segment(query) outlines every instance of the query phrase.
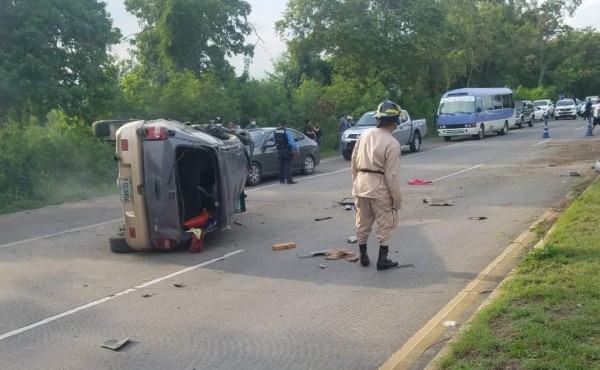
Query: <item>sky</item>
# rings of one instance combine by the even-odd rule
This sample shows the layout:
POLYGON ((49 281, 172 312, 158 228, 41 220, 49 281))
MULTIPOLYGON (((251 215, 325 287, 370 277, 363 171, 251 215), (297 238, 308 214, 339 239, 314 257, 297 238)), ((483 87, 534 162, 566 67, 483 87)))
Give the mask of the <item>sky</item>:
MULTIPOLYGON (((282 18, 282 13, 285 11, 287 0, 246 0, 253 8, 248 20, 256 29, 256 34, 249 35, 246 41, 255 45, 254 57, 249 70, 251 76, 259 79, 265 77, 267 73, 273 72, 273 63, 279 55, 285 51, 285 43, 275 34, 275 22, 282 18)), ((568 19, 566 23, 575 28, 582 28, 590 26, 600 31, 600 0, 584 0, 573 17, 568 19)), ((126 11, 122 0, 104 0, 107 4, 107 10, 113 20, 113 25, 121 29, 122 35, 127 36, 137 33, 140 29, 137 23, 137 19, 126 11)), ((114 53, 123 58, 127 57, 127 44, 121 44, 113 49, 114 53)), ((240 57, 231 61, 239 75, 243 67, 243 61, 240 57)))

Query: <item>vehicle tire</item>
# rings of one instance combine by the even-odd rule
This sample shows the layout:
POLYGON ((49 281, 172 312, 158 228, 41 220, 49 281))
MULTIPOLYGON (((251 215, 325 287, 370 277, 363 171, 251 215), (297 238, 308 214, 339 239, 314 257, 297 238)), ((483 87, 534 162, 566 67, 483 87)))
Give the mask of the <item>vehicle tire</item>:
POLYGON ((315 168, 315 162, 314 158, 310 155, 306 155, 303 160, 302 165, 301 173, 304 175, 309 175, 313 173, 315 168))
POLYGON ((506 135, 506 133, 507 133, 509 129, 508 125, 508 121, 507 123, 506 121, 503 127, 499 132, 498 130, 498 135, 506 135))
POLYGON ((422 139, 419 131, 416 131, 414 134, 413 139, 410 144, 410 148, 411 152, 419 152, 421 147, 422 139))
POLYGON ((485 128, 483 124, 481 125, 480 125, 478 134, 474 135, 473 135, 475 139, 480 140, 482 140, 484 137, 485 128))
POLYGON ((260 165, 256 162, 252 162, 252 164, 249 172, 247 177, 246 184, 249 186, 254 186, 259 185, 262 181, 262 169, 260 165))
POLYGON ((533 127, 533 125, 535 121, 535 117, 536 116, 532 115, 530 120, 528 124, 529 127, 533 127))
POLYGON ((351 159, 352 153, 352 151, 343 151, 342 154, 343 158, 348 161, 352 160, 351 159))
POLYGON ((118 235, 114 235, 109 237, 109 245, 112 252, 121 254, 126 253, 133 253, 137 251, 128 246, 124 233, 119 233, 118 235))
POLYGON ((524 117, 520 117, 520 119, 518 123, 517 122, 517 126, 519 129, 523 128, 524 122, 524 117))
POLYGON ((116 131, 117 128, 129 122, 134 120, 101 120, 92 123, 92 132, 95 137, 111 137, 111 127, 113 127, 113 131, 116 131))
POLYGON ((450 142, 452 137, 450 136, 444 136, 444 140, 447 142, 450 142))

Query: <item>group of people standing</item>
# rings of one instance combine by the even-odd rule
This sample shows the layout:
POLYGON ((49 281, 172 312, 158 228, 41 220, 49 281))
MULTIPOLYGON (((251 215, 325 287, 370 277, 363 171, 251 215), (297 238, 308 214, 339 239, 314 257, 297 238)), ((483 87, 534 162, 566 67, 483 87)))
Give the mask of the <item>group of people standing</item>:
POLYGON ((592 131, 598 125, 600 125, 600 102, 599 102, 594 106, 592 103, 591 98, 588 98, 588 99, 585 104, 585 107, 583 115, 584 120, 587 120, 592 123, 593 127, 592 126, 592 131))
POLYGON ((303 133, 308 137, 316 142, 319 147, 320 147, 322 138, 322 132, 318 123, 316 123, 313 125, 311 120, 310 119, 306 119, 304 124, 303 133))

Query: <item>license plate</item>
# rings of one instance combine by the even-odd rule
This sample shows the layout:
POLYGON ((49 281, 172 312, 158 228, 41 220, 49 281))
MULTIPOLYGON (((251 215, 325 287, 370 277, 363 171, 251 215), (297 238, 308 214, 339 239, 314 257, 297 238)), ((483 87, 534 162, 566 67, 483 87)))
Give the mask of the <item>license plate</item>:
POLYGON ((132 197, 130 180, 128 179, 121 179, 119 180, 120 188, 120 196, 121 202, 130 202, 132 201, 132 197))

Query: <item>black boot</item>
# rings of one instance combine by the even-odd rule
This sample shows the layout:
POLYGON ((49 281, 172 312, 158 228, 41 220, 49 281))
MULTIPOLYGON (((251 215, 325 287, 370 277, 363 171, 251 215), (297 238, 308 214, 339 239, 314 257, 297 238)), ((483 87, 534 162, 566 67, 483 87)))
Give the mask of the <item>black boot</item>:
POLYGON ((367 245, 365 244, 363 245, 359 245, 360 255, 360 261, 361 265, 365 267, 369 266, 370 262, 370 260, 367 253, 367 245))
POLYGON ((388 246, 380 246, 379 255, 379 257, 377 263, 377 270, 385 270, 391 268, 397 267, 399 263, 391 261, 387 258, 388 254, 388 246))

